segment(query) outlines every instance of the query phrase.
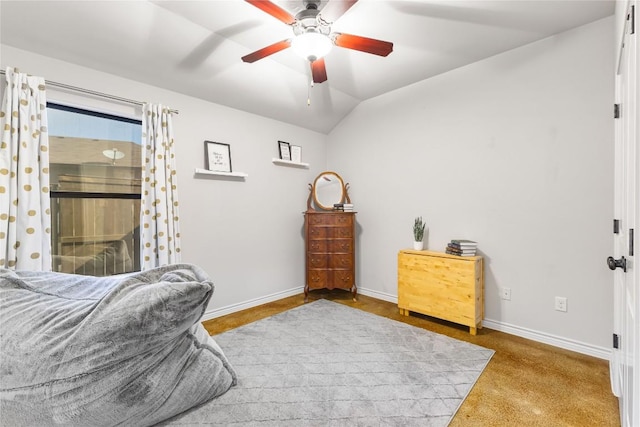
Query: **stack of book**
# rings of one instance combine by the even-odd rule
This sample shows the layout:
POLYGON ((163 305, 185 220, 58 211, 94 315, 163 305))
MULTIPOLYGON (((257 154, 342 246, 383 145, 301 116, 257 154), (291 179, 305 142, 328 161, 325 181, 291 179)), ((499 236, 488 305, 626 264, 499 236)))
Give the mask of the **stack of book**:
POLYGON ((334 210, 336 211, 353 212, 354 210, 353 204, 349 203, 336 203, 338 204, 334 204, 334 210))
POLYGON ((445 253, 460 256, 475 256, 477 249, 477 242, 469 240, 461 239, 453 239, 447 246, 445 253))

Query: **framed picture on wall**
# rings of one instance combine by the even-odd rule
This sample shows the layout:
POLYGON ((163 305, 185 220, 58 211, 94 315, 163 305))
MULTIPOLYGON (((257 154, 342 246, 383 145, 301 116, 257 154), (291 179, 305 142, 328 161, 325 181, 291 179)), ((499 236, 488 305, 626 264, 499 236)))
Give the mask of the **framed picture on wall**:
POLYGON ((290 161, 291 157, 290 144, 286 142, 282 141, 278 141, 279 153, 280 159, 290 161))
POLYGON ((291 162, 292 161, 298 163, 302 162, 301 161, 301 147, 296 145, 290 145, 291 162))
POLYGON ((223 172, 227 172, 231 173, 232 171, 230 148, 230 144, 209 141, 205 141, 205 168, 210 171, 223 172))

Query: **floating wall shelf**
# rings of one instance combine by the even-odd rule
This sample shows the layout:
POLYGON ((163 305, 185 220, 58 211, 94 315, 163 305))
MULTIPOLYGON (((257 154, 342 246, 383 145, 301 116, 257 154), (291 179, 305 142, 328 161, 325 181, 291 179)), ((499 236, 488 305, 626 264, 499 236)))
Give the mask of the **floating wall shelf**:
POLYGON ((307 163, 296 162, 274 158, 272 160, 273 163, 278 165, 295 167, 302 168, 309 168, 309 164, 307 163))
POLYGON ((212 171, 204 169, 199 168, 195 168, 195 174, 198 175, 205 175, 225 177, 243 178, 248 177, 248 174, 240 172, 224 172, 212 171))

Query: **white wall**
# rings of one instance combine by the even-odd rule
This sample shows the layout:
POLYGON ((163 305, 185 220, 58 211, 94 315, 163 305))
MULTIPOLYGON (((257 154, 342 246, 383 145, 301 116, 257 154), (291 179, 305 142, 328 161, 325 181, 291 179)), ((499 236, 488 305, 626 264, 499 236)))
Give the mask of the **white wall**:
MULTIPOLYGON (((202 100, 2 45, 1 65, 18 67, 22 71, 54 81, 136 100, 162 103, 180 111, 174 118, 177 158, 183 261, 202 266, 212 277, 216 287, 208 315, 244 307, 294 292, 301 293, 304 280, 303 212, 306 208, 308 185, 326 166, 326 135, 207 102, 202 100), (203 179, 194 177, 194 167, 204 168, 204 139, 231 144, 233 170, 248 173, 246 180, 203 179), (278 157, 277 140, 283 140, 302 146, 303 161, 311 164, 308 170, 273 165, 272 158, 278 157)), ((57 90, 49 86, 47 98, 140 117, 139 108, 57 90)))
POLYGON ((612 253, 613 165, 613 18, 608 18, 430 79, 362 103, 329 135, 328 165, 351 184, 351 196, 359 214, 358 283, 363 292, 391 300, 397 298, 397 251, 411 246, 413 218, 422 215, 430 231, 425 239, 428 249, 443 251, 450 238, 476 239, 485 261, 485 316, 491 327, 569 347, 607 357, 612 331, 612 276, 604 260, 612 253), (554 311, 554 296, 568 297, 568 313, 554 311), (511 287, 511 301, 499 300, 498 287, 511 287))

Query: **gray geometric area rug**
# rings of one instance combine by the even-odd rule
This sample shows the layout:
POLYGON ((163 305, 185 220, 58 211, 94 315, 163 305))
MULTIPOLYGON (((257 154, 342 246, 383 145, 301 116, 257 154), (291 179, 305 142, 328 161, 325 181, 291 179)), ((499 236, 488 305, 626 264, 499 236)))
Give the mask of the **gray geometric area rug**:
POLYGON ((238 384, 220 397, 162 424, 173 426, 405 426, 446 426, 470 391, 493 354, 493 350, 457 340, 416 327, 326 300, 318 300, 212 337, 220 345, 237 372, 238 384))

